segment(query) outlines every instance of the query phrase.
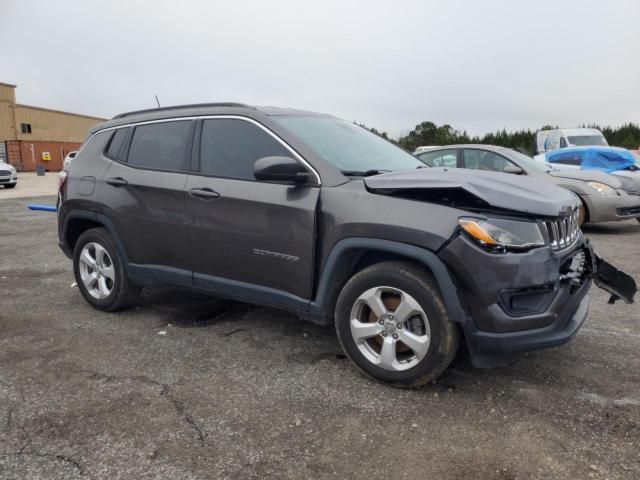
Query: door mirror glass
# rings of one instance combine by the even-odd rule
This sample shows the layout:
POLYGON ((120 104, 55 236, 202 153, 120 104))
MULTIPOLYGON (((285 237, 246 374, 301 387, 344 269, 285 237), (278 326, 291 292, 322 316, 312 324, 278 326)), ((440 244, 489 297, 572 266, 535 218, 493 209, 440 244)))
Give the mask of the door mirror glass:
POLYGON ((292 158, 281 156, 262 157, 256 161, 254 165, 254 176, 257 180, 293 183, 304 183, 309 181, 309 172, 299 162, 292 158))
POLYGON ((514 164, 510 163, 506 163, 506 164, 503 169, 503 172, 506 173, 520 175, 524 173, 524 170, 520 167, 514 164))

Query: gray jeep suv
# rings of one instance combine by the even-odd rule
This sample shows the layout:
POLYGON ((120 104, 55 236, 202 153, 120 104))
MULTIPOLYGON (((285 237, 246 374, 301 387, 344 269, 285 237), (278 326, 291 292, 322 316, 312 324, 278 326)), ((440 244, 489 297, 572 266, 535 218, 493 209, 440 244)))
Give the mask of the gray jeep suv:
POLYGON ((475 366, 497 365, 519 352, 558 345, 570 340, 586 318, 592 279, 617 298, 633 301, 635 281, 597 257, 577 226, 579 200, 574 194, 550 184, 508 174, 428 168, 414 156, 362 128, 329 115, 277 108, 258 108, 229 103, 173 107, 122 114, 94 128, 61 182, 58 210, 60 247, 72 260, 81 295, 97 309, 111 311, 130 305, 141 289, 174 284, 233 299, 290 310, 303 319, 324 325, 335 323, 338 338, 347 356, 369 377, 398 386, 418 386, 436 378, 452 361, 463 339, 475 366))

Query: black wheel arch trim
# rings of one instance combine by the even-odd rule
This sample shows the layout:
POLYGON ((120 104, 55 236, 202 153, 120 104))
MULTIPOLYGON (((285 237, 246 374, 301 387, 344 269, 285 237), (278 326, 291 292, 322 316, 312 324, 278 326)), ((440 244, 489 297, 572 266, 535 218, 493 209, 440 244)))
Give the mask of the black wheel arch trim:
POLYGON ((415 261, 429 269, 433 275, 437 283, 450 319, 463 325, 467 323, 466 318, 450 273, 445 264, 438 258, 436 254, 426 249, 400 242, 395 241, 362 237, 351 237, 337 242, 332 249, 324 265, 319 281, 315 300, 310 303, 310 316, 325 318, 333 316, 327 309, 333 307, 330 297, 334 279, 348 255, 354 250, 364 250, 395 254, 415 261))
POLYGON ((107 229, 113 240, 127 270, 129 265, 128 257, 113 222, 106 216, 95 212, 72 210, 65 214, 63 225, 62 234, 60 241, 62 250, 66 253, 69 252, 72 256, 73 252, 67 240, 68 228, 69 223, 73 220, 79 219, 90 220, 95 222, 107 229))

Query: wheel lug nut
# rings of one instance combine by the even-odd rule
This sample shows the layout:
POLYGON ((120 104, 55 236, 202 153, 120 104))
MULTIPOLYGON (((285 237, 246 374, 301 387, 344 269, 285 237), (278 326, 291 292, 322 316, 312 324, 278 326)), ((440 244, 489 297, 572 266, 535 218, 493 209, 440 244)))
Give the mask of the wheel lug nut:
POLYGON ((384 323, 384 320, 380 319, 378 323, 381 325, 385 324, 384 323))
POLYGON ((396 324, 397 329, 401 329, 402 328, 402 324, 401 323, 397 323, 399 324, 396 324))
POLYGON ((393 315, 388 315, 388 319, 391 320, 393 319, 393 315))
POLYGON ((398 334, 393 334, 393 338, 396 339, 398 339, 398 337, 399 339, 398 334))
POLYGON ((383 331, 382 334, 383 337, 386 337, 387 336, 387 332, 385 331, 383 331))

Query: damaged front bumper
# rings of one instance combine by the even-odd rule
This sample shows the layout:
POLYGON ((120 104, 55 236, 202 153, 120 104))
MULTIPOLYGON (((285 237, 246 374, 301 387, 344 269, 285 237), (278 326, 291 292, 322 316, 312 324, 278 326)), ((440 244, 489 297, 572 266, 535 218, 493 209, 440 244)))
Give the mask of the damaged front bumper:
POLYGON ((553 252, 548 249, 537 249, 521 254, 495 255, 482 250, 463 237, 457 237, 440 255, 453 273, 458 285, 458 293, 467 315, 463 327, 466 340, 474 366, 486 367, 505 364, 512 357, 522 352, 551 347, 566 343, 575 335, 587 317, 590 298, 588 293, 592 282, 611 294, 610 302, 620 299, 632 304, 636 289, 635 281, 596 255, 587 239, 581 239, 574 247, 562 252, 553 252), (462 277, 472 264, 477 275, 462 277))

